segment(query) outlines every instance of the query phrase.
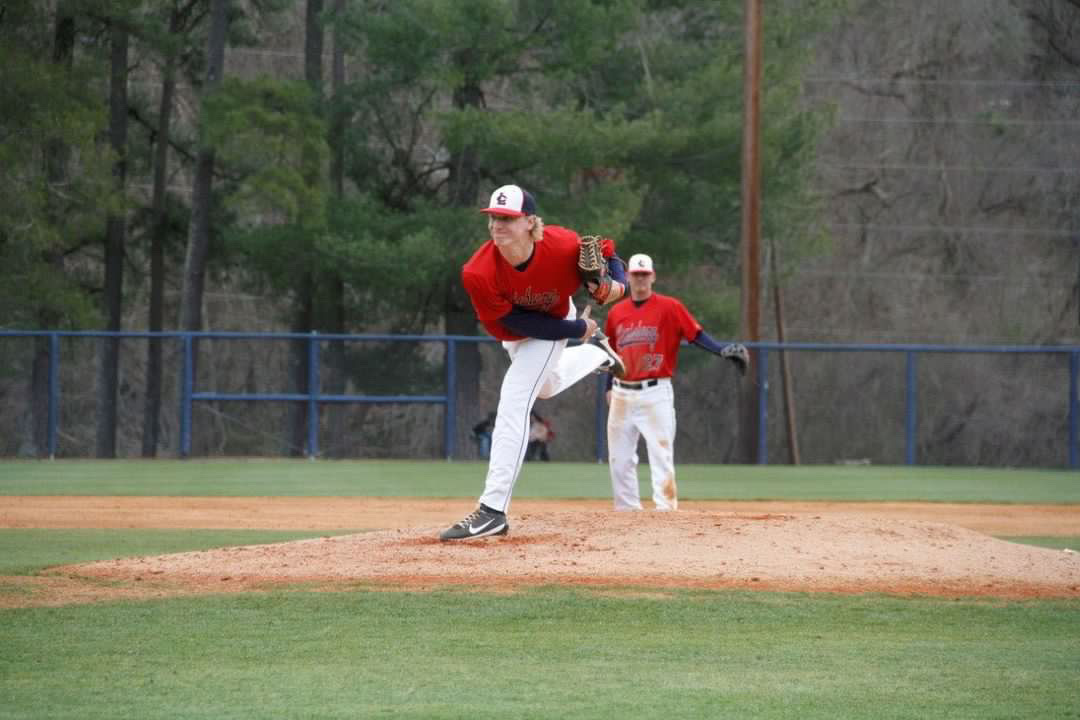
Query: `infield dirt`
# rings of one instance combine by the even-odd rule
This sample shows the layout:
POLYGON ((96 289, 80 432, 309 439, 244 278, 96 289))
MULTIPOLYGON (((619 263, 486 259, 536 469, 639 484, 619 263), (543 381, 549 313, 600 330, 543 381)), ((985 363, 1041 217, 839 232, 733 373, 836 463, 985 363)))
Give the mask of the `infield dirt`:
POLYGON ((564 584, 612 589, 736 588, 796 591, 1009 597, 1080 597, 1080 553, 1034 547, 997 539, 990 535, 1080 535, 1080 507, 1071 505, 1003 505, 888 503, 687 502, 676 513, 615 513, 602 501, 519 500, 511 508, 509 536, 440 544, 437 532, 473 509, 464 501, 390 498, 0 497, 0 527, 92 528, 235 528, 365 532, 274 544, 113 560, 51 569, 36 577, 0 578, 0 584, 19 591, 0 593, 0 606, 47 605, 198 593, 252 591, 292 585, 331 590, 352 587, 428 589, 452 586, 504 592, 527 586, 564 584))

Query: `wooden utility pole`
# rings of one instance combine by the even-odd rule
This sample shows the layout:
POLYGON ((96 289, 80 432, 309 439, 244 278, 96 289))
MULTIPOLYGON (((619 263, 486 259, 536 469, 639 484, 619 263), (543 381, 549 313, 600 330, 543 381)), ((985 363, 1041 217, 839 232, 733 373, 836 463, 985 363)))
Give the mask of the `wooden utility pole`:
MULTIPOLYGON (((790 465, 801 465, 793 394, 793 387, 788 354, 786 350, 779 350, 783 388, 783 393, 790 465)), ((774 307, 776 322, 777 341, 781 344, 785 343, 786 339, 783 311, 783 296, 779 272, 778 248, 775 242, 771 242, 770 266, 774 292, 774 307)))
MULTIPOLYGON (((745 0, 744 118, 742 159, 741 210, 741 303, 740 336, 744 341, 755 343, 760 341, 760 165, 759 149, 760 92, 763 69, 763 35, 762 0, 745 0)), ((755 383, 743 383, 740 395, 740 444, 743 463, 756 463, 759 439, 758 424, 757 388, 755 383)), ((758 365, 759 351, 751 349, 752 374, 758 365)))

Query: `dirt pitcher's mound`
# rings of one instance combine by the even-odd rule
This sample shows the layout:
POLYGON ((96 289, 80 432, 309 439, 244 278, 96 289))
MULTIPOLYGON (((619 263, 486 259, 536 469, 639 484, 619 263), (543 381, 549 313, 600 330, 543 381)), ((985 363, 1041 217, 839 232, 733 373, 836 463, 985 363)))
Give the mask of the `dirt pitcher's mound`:
POLYGON ((101 562, 56 569, 58 574, 98 580, 145 581, 205 591, 304 582, 336 586, 359 582, 404 587, 467 585, 484 591, 545 584, 651 587, 745 588, 781 590, 1021 597, 1080 597, 1080 554, 1009 543, 966 529, 939 523, 838 514, 763 514, 698 511, 624 513, 586 511, 574 513, 538 512, 512 516, 509 536, 443 543, 436 540, 440 527, 412 528, 283 543, 101 562))

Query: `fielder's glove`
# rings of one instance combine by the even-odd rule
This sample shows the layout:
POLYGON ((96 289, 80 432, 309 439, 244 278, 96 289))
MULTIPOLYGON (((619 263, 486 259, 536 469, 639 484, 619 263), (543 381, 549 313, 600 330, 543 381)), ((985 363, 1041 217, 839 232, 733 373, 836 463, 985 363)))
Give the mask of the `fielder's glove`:
POLYGON ((749 352, 744 345, 737 343, 732 343, 723 347, 720 353, 720 357, 732 361, 736 366, 741 376, 745 376, 750 362, 749 352))
POLYGON ((578 267, 579 274, 589 294, 597 304, 603 305, 615 302, 622 297, 625 291, 623 284, 612 279, 607 272, 607 262, 602 253, 601 247, 602 239, 594 235, 582 236, 579 250, 578 267))

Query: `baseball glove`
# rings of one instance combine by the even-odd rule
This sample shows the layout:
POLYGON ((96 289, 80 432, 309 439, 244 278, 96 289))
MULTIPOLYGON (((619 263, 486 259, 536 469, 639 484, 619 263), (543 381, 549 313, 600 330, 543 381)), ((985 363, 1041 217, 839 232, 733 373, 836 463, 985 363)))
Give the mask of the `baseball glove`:
POLYGON ((737 343, 732 343, 723 347, 720 353, 720 357, 732 361, 736 366, 741 376, 745 376, 750 362, 749 352, 744 345, 737 343))
POLYGON ((607 262, 603 256, 601 248, 602 240, 599 236, 589 235, 582 237, 579 250, 578 267, 579 274, 589 294, 597 304, 603 305, 615 302, 623 296, 625 289, 622 283, 614 280, 607 274, 607 262))

